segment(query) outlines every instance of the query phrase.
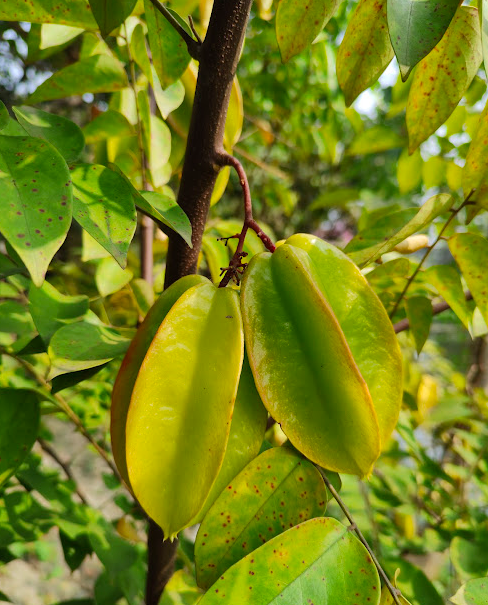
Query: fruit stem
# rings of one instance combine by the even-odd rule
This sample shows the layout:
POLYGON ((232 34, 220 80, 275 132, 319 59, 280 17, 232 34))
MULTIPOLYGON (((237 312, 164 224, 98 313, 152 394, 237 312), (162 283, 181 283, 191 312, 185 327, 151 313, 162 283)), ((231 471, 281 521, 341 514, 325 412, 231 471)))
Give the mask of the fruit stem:
POLYGON ((226 287, 233 277, 237 282, 247 264, 240 262, 248 254, 243 249, 245 238, 249 229, 253 230, 261 240, 266 248, 271 252, 275 252, 275 246, 267 234, 265 234, 253 217, 251 196, 249 184, 245 170, 240 161, 233 156, 225 152, 220 152, 216 158, 216 163, 218 167, 229 166, 235 169, 238 175, 243 193, 245 214, 243 226, 241 232, 238 236, 238 245, 228 267, 222 269, 224 276, 218 287, 226 287))

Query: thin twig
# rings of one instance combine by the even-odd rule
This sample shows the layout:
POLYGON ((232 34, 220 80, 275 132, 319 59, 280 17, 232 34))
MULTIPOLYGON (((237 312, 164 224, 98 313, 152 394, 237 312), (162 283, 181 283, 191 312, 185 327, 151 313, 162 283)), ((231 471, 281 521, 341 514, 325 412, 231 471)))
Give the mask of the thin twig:
MULTIPOLYGON (((443 301, 432 306, 432 311, 433 317, 447 310, 451 309, 450 305, 447 302, 443 301)), ((407 330, 410 328, 410 324, 408 318, 405 318, 394 324, 394 329, 395 333, 399 333, 407 330)), ((468 290, 465 294, 466 301, 472 300, 472 295, 468 290)))
POLYGON ((407 292, 413 282, 417 276, 426 260, 434 248, 441 239, 444 233, 454 219, 463 208, 470 203, 470 200, 475 190, 471 190, 469 194, 458 208, 452 210, 450 216, 445 223, 434 242, 429 246, 427 248, 425 253, 410 278, 409 278, 389 315, 391 320, 394 316, 407 292))
POLYGON ((189 22, 190 28, 195 37, 196 41, 201 45, 203 42, 200 36, 196 30, 192 16, 191 15, 187 17, 189 22))
POLYGON ((372 550, 356 523, 350 512, 340 496, 321 468, 317 466, 318 469, 321 474, 326 485, 346 517, 350 523, 352 528, 365 548, 368 552, 380 575, 392 596, 393 599, 396 605, 402 605, 398 597, 401 596, 401 592, 393 586, 386 573, 381 566, 372 550))
POLYGON ((194 40, 180 24, 168 9, 158 0, 150 0, 153 5, 165 18, 186 43, 190 55, 194 60, 199 60, 201 44, 200 40, 194 40))
POLYGON ((251 196, 249 184, 246 173, 242 165, 238 159, 222 151, 217 157, 216 160, 218 166, 229 166, 235 169, 238 175, 243 192, 245 216, 242 230, 238 238, 238 245, 228 267, 224 268, 225 274, 218 287, 225 287, 233 278, 237 279, 246 265, 241 262, 247 254, 243 249, 245 238, 249 229, 252 229, 258 236, 269 251, 274 252, 275 246, 269 237, 263 231, 256 222, 253 217, 251 196))
POLYGON ((38 442, 43 451, 45 451, 63 470, 68 478, 74 483, 75 487, 75 491, 78 496, 84 505, 89 505, 85 497, 79 488, 76 480, 68 464, 62 461, 56 452, 51 446, 51 445, 41 438, 38 438, 38 442))

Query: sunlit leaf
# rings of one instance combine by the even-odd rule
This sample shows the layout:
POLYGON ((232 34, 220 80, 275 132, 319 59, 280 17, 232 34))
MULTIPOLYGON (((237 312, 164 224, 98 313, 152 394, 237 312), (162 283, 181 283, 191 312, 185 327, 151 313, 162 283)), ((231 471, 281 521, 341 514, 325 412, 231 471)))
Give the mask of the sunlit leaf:
POLYGON ((111 137, 122 137, 131 136, 135 134, 134 128, 123 114, 112 109, 108 109, 86 125, 83 129, 83 133, 87 144, 101 140, 105 140, 111 137))
POLYGON ((393 50, 388 33, 386 9, 386 0, 360 0, 353 15, 349 21, 345 35, 337 53, 337 76, 340 86, 344 93, 347 106, 351 105, 358 95, 374 83, 387 67, 393 57, 393 50))
POLYGON ((65 162, 59 153, 47 142, 39 138, 0 136, 0 183, 2 190, 2 211, 0 215, 0 229, 2 233, 22 259, 30 273, 35 284, 40 286, 43 282, 46 271, 52 258, 66 238, 71 222, 72 192, 70 174, 65 162))
POLYGON ((334 14, 339 4, 338 0, 309 0, 305 3, 301 0, 281 0, 278 6, 276 18, 276 33, 283 63, 286 62, 309 46, 334 14))
POLYGON ((126 73, 122 64, 111 55, 102 54, 88 57, 61 69, 57 71, 40 85, 33 94, 28 97, 27 102, 31 104, 36 104, 44 101, 57 99, 87 93, 113 92, 127 87, 128 82, 126 73))
POLYGON ((86 29, 96 29, 97 26, 89 5, 86 0, 37 0, 32 3, 28 3, 23 0, 9 0, 0 6, 0 20, 9 21, 24 21, 32 23, 57 23, 69 25, 86 29))
POLYGON ((400 156, 397 166, 397 176, 400 193, 407 193, 417 188, 422 179, 422 168, 423 162, 419 152, 417 151, 410 155, 409 155, 407 150, 404 150, 400 156))
POLYGON ((61 116, 56 115, 34 108, 26 106, 12 108, 19 122, 30 136, 46 139, 60 152, 67 162, 71 162, 77 159, 81 153, 84 147, 84 138, 81 130, 75 123, 61 116))
POLYGON ((118 263, 117 264, 113 258, 109 257, 104 259, 101 259, 97 266, 95 276, 95 280, 98 290, 102 296, 107 296, 120 290, 131 281, 133 274, 129 269, 122 269, 118 263))
POLYGON ((392 149, 404 146, 404 139, 391 129, 385 126, 378 125, 362 132, 355 137, 352 143, 347 150, 347 155, 365 155, 374 153, 378 153, 392 149))
MULTIPOLYGON (((191 240, 192 230, 190 222, 186 214, 172 198, 161 193, 153 192, 143 192, 142 196, 149 205, 149 213, 160 220, 183 238, 187 244, 191 246, 191 240)), ((142 207, 138 200, 136 203, 142 207)), ((147 209, 146 205, 143 209, 147 209)))
POLYGON ((89 0, 90 7, 100 29, 102 36, 105 37, 116 28, 119 27, 132 12, 137 0, 89 0))
POLYGON ((117 173, 103 166, 94 164, 79 164, 71 173, 74 192, 73 215, 77 222, 99 243, 113 256, 123 269, 126 265, 127 251, 134 235, 136 227, 136 212, 132 192, 123 178, 117 173))
POLYGON ((464 168, 462 174, 462 184, 465 197, 474 189, 475 193, 474 198, 479 206, 488 208, 488 102, 481 114, 475 135, 469 148, 464 168))
POLYGON ((456 594, 451 597, 450 601, 456 605, 488 605, 488 578, 484 577, 470 580, 465 584, 460 587, 456 594))
MULTIPOLYGON (((409 149, 411 153, 442 125, 458 104, 477 72, 482 59, 478 14, 474 7, 461 6, 458 10, 444 36, 431 53, 422 60, 415 72, 408 99, 406 116, 406 120, 409 137, 409 149)), ((412 2, 412 4, 430 4, 428 3, 412 2)))
POLYGON ((472 312, 467 304, 461 282, 460 275, 454 267, 449 265, 438 265, 429 268, 424 274, 426 280, 433 285, 444 299, 450 306, 469 331, 472 317, 472 312))

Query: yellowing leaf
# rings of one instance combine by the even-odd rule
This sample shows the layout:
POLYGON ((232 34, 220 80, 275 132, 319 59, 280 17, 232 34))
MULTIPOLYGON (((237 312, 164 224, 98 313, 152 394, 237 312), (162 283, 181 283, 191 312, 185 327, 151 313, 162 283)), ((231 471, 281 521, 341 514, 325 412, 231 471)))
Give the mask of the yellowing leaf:
POLYGON ((407 193, 418 187, 422 179, 422 168, 423 162, 418 150, 411 155, 409 155, 408 150, 405 149, 400 156, 397 166, 397 176, 400 193, 407 193))
POLYGON ((488 102, 479 119, 478 125, 473 139, 469 148, 464 169, 462 175, 462 187, 466 197, 472 189, 475 189, 474 199, 478 205, 488 209, 488 102))
POLYGON ((386 0, 360 0, 352 17, 349 22, 344 38, 339 48, 337 56, 337 76, 339 84, 344 93, 347 106, 351 105, 358 95, 374 83, 385 69, 393 57, 393 51, 388 32, 386 13, 386 0))
POLYGON ((427 57, 423 59, 416 69, 408 99, 406 116, 406 120, 409 137, 409 150, 413 151, 442 125, 458 104, 477 72, 482 59, 478 14, 475 8, 462 6, 458 10, 443 38, 427 57))
POLYGON ((276 17, 276 33, 282 59, 285 63, 310 45, 336 11, 340 0, 306 0, 280 0, 276 17))

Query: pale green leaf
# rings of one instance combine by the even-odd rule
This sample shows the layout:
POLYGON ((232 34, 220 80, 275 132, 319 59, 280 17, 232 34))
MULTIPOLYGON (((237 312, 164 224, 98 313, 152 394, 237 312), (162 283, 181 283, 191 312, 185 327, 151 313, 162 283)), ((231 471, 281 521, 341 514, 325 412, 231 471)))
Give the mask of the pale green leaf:
POLYGON ((437 290, 440 296, 442 296, 469 331, 473 314, 465 298, 459 273, 453 266, 447 265, 436 265, 428 269, 424 274, 426 281, 434 286, 437 290))
POLYGON ((100 295, 104 297, 108 296, 120 290, 130 282, 134 274, 128 269, 122 269, 118 263, 113 258, 109 257, 99 260, 95 274, 95 281, 100 295))
POLYGON ((421 296, 416 296, 407 299, 405 303, 407 316, 409 321, 409 328, 414 338, 417 352, 419 355, 429 335, 433 315, 431 302, 428 298, 421 296))
POLYGON ((470 580, 465 584, 460 587, 456 594, 451 597, 450 601, 456 605, 488 605, 488 578, 484 577, 470 580))
POLYGON ((355 137, 352 143, 347 150, 347 155, 365 155, 373 153, 377 153, 404 146, 404 139, 391 129, 385 126, 375 126, 362 132, 355 137))
POLYGON ((400 193, 407 193, 417 188, 421 182, 422 178, 422 170, 423 162, 418 150, 409 156, 408 150, 405 149, 400 156, 397 165, 397 177, 400 193))
POLYGON ((308 0, 304 2, 300 0, 280 0, 276 17, 276 33, 283 63, 286 62, 309 46, 334 14, 339 4, 339 0, 308 0))
POLYGON ((35 284, 41 286, 51 260, 66 238, 71 222, 72 200, 72 190, 70 174, 66 164, 59 152, 47 142, 38 138, 0 136, 0 185, 2 192, 2 211, 0 215, 0 230, 24 262, 35 284))
POLYGON ((422 168, 422 179, 426 188, 439 187, 442 185, 446 177, 446 163, 443 158, 437 156, 433 156, 423 163, 422 168))
POLYGON ((337 76, 339 84, 345 96, 346 105, 350 106, 357 96, 373 84, 384 71, 393 57, 393 50, 388 33, 386 9, 387 0, 360 0, 349 23, 343 40, 339 48, 337 56, 337 76))
POLYGON ((63 117, 34 108, 26 106, 12 108, 19 122, 30 136, 46 139, 60 152, 67 162, 75 161, 80 156, 85 144, 84 137, 79 127, 73 122, 63 117))
POLYGON ((74 191, 73 215, 77 222, 113 256, 122 268, 125 267, 128 249, 134 235, 136 227, 136 212, 132 192, 123 178, 118 173, 100 165, 80 164, 71 171, 74 191))
MULTIPOLYGON (((160 220, 183 238, 186 243, 191 247, 191 239, 192 231, 190 222, 187 216, 174 199, 161 193, 155 192, 143 192, 142 196, 149 205, 151 215, 160 220)), ((138 200, 136 203, 142 207, 138 200)))
POLYGON ((44 101, 58 99, 76 95, 81 95, 88 92, 92 93, 109 92, 120 90, 128 86, 127 76, 122 64, 111 55, 94 55, 67 66, 56 72, 39 86, 36 90, 26 101, 31 104, 36 104, 44 101))
POLYGON ((449 239, 449 248, 457 263, 462 273, 468 287, 486 323, 488 323, 488 275, 485 268, 488 267, 488 241, 480 235, 473 233, 457 233, 449 239))
POLYGON ((474 199, 478 205, 488 209, 488 102, 481 113, 474 137, 469 148, 464 168, 462 174, 462 184, 465 197, 474 189, 475 191, 474 199))
POLYGON ((123 114, 112 109, 108 109, 86 125, 83 129, 83 133, 87 144, 99 141, 103 141, 113 137, 122 137, 131 136, 135 134, 134 128, 123 114))
POLYGON ((441 39, 448 27, 459 5, 459 0, 447 0, 441 4, 432 1, 404 0, 388 0, 388 27, 392 43, 400 68, 402 79, 405 81, 413 68, 420 61, 432 50, 441 39))
POLYGON ((482 44, 483 56, 485 71, 488 76, 488 0, 482 0, 481 4, 478 4, 479 8, 481 5, 481 26, 482 44))
POLYGON ((450 545, 450 558, 455 569, 462 581, 466 581, 470 579, 474 579, 488 574, 488 552, 486 548, 486 538, 488 537, 486 533, 481 533, 477 540, 468 540, 458 536, 454 537, 450 545))
POLYGON ((409 137, 409 150, 413 151, 445 122, 460 101, 477 72, 482 59, 481 43, 477 10, 472 7, 462 6, 458 10, 444 36, 431 53, 422 60, 415 72, 407 103, 406 120, 409 137))

